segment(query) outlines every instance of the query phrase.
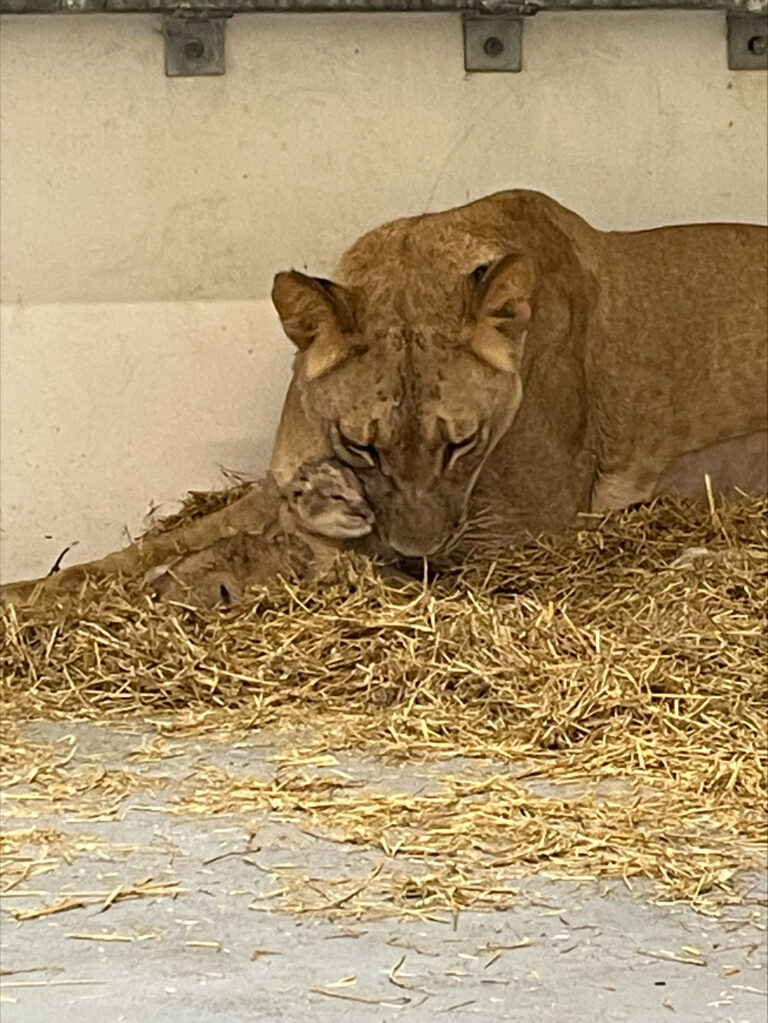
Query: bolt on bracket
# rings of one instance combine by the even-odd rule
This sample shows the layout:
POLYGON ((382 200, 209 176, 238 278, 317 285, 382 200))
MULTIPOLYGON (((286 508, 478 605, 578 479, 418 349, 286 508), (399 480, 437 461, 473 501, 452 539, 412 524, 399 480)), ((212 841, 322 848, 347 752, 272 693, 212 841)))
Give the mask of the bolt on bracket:
POLYGON ((463 19, 464 49, 464 64, 466 72, 522 72, 522 52, 523 18, 518 16, 464 14, 463 19))
POLYGON ((732 70, 768 70, 768 16, 764 13, 729 12, 727 14, 728 56, 728 68, 732 70))
POLYGON ((182 16, 166 16, 163 20, 163 32, 165 44, 165 74, 169 77, 184 77, 225 75, 225 30, 227 17, 223 16, 206 18, 182 16))

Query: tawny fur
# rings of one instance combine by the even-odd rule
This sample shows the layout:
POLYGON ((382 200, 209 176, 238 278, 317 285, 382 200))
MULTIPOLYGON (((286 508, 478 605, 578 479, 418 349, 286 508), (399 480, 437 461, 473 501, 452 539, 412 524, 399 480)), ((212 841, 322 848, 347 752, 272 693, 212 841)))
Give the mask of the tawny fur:
MULTIPOLYGON (((445 212, 398 220, 367 233, 341 258, 336 284, 295 274, 277 274, 273 296, 287 332, 299 350, 270 465, 278 483, 285 486, 303 462, 334 453, 360 472, 386 548, 411 556, 447 550, 459 539, 466 518, 512 538, 525 529, 560 528, 578 521, 578 513, 619 508, 666 491, 696 493, 709 472, 717 489, 766 490, 768 405, 766 366, 767 231, 746 224, 700 224, 631 232, 601 232, 545 195, 509 190, 445 212), (477 441, 466 454, 447 449, 478 430, 477 441)), ((63 571, 41 585, 48 592, 79 587, 87 574, 146 572, 149 567, 242 533, 259 532, 274 518, 281 493, 271 478, 228 507, 170 532, 150 534, 124 551, 63 571)), ((2 587, 3 600, 25 599, 41 582, 36 580, 2 587)))
POLYGON ((146 580, 146 588, 163 599, 211 607, 219 603, 230 604, 240 602, 248 588, 280 574, 287 577, 310 579, 321 577, 331 568, 337 552, 344 543, 367 536, 373 527, 373 516, 366 502, 359 482, 349 468, 331 459, 315 459, 301 465, 281 496, 272 518, 258 531, 248 529, 220 539, 200 550, 192 552, 152 572, 146 580))
POLYGON ((3 603, 18 603, 36 596, 45 597, 78 590, 87 579, 119 574, 131 577, 143 575, 149 589, 166 598, 211 605, 223 598, 237 599, 245 588, 282 572, 286 575, 308 575, 325 571, 343 541, 366 536, 372 529, 373 517, 358 481, 351 469, 329 459, 313 459, 300 466, 288 486, 281 491, 270 476, 255 483, 245 496, 220 510, 167 531, 153 530, 127 548, 90 563, 70 567, 50 577, 8 584, 0 588, 3 603))
POLYGON ((384 540, 402 554, 428 554, 451 545, 467 516, 487 511, 513 535, 523 528, 559 528, 575 522, 579 513, 620 508, 666 491, 701 491, 707 471, 718 488, 766 489, 766 294, 768 290, 766 229, 747 224, 700 224, 631 232, 601 232, 544 194, 510 190, 445 212, 398 220, 367 233, 342 256, 334 284, 295 273, 277 275, 272 294, 286 331, 299 350, 270 465, 277 479, 284 480, 307 458, 331 452, 358 464, 384 540), (451 461, 449 444, 479 429, 485 431, 473 453, 451 461))

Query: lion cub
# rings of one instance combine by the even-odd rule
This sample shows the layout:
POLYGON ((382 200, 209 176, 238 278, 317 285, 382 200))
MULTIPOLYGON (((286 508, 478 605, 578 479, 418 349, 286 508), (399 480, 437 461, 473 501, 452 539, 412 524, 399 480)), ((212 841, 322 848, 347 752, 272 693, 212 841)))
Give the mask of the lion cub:
POLYGON ((352 470, 336 459, 318 458, 303 463, 281 493, 274 517, 259 533, 241 531, 153 570, 145 576, 144 587, 163 599, 211 607, 221 603, 228 604, 238 601, 246 588, 279 574, 317 575, 329 567, 342 541, 366 537, 373 529, 374 515, 365 498, 362 486, 352 470))
POLYGON ((280 527, 333 539, 352 539, 368 535, 373 527, 374 515, 365 498, 362 486, 352 470, 339 461, 329 458, 316 458, 302 464, 285 490, 280 510, 280 527))

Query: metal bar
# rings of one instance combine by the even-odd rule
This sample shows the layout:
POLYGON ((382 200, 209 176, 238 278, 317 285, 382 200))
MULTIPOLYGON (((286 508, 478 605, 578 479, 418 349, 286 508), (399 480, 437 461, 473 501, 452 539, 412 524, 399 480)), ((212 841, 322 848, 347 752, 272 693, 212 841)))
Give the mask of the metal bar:
POLYGON ((0 0, 0 14, 41 14, 144 13, 207 16, 253 13, 302 13, 471 12, 483 14, 530 16, 542 11, 669 10, 742 12, 757 15, 768 12, 768 0, 0 0))

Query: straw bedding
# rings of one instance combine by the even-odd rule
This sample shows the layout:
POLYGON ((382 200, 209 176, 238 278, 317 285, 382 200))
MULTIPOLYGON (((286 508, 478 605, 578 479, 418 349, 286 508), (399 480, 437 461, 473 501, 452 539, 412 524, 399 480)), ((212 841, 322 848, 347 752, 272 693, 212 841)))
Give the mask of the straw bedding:
POLYGON ((378 849, 392 858, 363 883, 311 898, 295 878, 281 888, 288 906, 358 913, 508 905, 512 897, 507 879, 540 871, 557 876, 648 877, 665 897, 682 898, 707 911, 744 894, 737 877, 764 862, 766 783, 766 500, 758 498, 729 503, 666 500, 606 517, 588 529, 511 547, 489 541, 431 580, 402 581, 383 575, 368 560, 345 553, 323 586, 282 579, 254 589, 252 604, 219 611, 154 605, 124 580, 86 584, 78 595, 3 610, 3 695, 7 715, 17 721, 37 715, 116 720, 132 714, 164 720, 166 734, 195 722, 232 730, 280 726, 292 742, 300 725, 310 729, 300 751, 287 748, 272 780, 235 778, 211 767, 176 797, 178 813, 268 809, 308 831, 378 849), (395 760, 466 756, 472 766, 443 780, 436 790, 412 796, 357 786, 339 773, 308 772, 301 765, 333 763, 333 750, 361 750, 395 760))

